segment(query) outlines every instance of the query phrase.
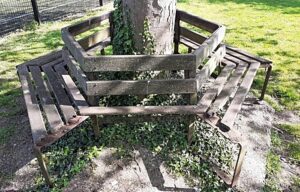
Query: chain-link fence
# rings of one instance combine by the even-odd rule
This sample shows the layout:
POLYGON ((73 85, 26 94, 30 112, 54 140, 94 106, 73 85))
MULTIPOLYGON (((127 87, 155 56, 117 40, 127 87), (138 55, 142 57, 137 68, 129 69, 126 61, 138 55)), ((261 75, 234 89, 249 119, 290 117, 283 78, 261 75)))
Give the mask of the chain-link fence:
POLYGON ((25 24, 35 20, 39 22, 47 21, 58 20, 66 16, 84 12, 98 7, 111 1, 109 0, 0 0, 0 36, 16 30, 22 28, 25 24))

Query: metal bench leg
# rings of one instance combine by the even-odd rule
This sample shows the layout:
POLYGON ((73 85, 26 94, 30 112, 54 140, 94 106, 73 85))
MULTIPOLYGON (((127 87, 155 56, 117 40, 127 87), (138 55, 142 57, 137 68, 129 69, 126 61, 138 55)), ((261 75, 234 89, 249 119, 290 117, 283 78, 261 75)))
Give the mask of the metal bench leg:
POLYGON ((40 148, 36 146, 34 146, 34 152, 37 158, 42 174, 45 179, 46 183, 51 187, 53 186, 53 183, 51 182, 47 167, 43 159, 42 153, 40 148))
POLYGON ((98 117, 95 115, 91 116, 91 117, 93 124, 93 128, 96 139, 97 138, 100 136, 100 127, 98 126, 100 126, 98 117))
MULTIPOLYGON (((195 130, 195 126, 194 122, 196 121, 196 117, 193 115, 192 114, 189 118, 188 136, 188 143, 190 144, 192 143, 193 135, 195 130)), ((197 93, 193 93, 195 94, 190 94, 189 99, 189 103, 192 105, 197 103, 197 93)))
POLYGON ((268 67, 266 75, 264 84, 262 90, 261 95, 259 99, 259 100, 263 100, 265 95, 266 90, 268 85, 272 70, 272 65, 271 63, 268 67))
POLYGON ((240 144, 238 144, 240 148, 237 160, 236 166, 235 166, 232 180, 231 187, 235 186, 237 183, 241 172, 241 168, 244 160, 245 154, 246 156, 246 151, 243 145, 239 143, 240 144))
POLYGON ((195 126, 194 121, 195 123, 195 118, 191 117, 188 118, 190 118, 189 121, 188 133, 187 138, 189 146, 191 144, 193 140, 193 136, 195 131, 195 126))

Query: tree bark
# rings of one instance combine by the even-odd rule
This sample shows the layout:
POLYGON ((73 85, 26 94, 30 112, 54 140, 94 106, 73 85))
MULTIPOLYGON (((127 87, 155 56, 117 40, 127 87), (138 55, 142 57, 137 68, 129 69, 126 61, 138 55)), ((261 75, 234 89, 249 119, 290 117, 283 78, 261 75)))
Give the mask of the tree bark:
POLYGON ((142 52, 144 47, 143 43, 143 39, 142 35, 144 31, 144 21, 147 19, 149 23, 149 31, 153 37, 154 43, 154 54, 173 54, 173 46, 174 30, 176 11, 176 0, 123 0, 123 11, 124 15, 129 15, 129 19, 131 23, 133 28, 134 36, 135 47, 138 52, 142 52))

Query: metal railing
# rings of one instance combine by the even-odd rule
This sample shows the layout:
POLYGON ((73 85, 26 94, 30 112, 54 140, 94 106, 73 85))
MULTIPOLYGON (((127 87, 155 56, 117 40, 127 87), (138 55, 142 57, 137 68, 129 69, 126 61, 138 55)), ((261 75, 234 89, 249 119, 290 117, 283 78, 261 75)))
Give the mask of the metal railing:
POLYGON ((35 21, 39 23, 46 21, 58 20, 64 17, 75 14, 80 13, 102 6, 111 0, 0 0, 0 36, 4 35, 15 30, 23 28, 26 23, 30 23, 31 21, 35 21))

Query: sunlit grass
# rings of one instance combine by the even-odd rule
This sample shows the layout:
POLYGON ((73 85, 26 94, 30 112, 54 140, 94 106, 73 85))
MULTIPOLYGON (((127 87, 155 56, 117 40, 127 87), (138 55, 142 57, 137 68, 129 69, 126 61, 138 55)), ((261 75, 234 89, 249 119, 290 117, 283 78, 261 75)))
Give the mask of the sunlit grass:
MULTIPOLYGON (((224 25, 227 27, 226 42, 231 45, 246 50, 250 52, 269 59, 273 61, 274 67, 270 85, 267 92, 270 95, 274 98, 279 99, 279 103, 292 110, 300 110, 300 54, 299 50, 300 44, 300 30, 299 26, 300 14, 300 2, 292 0, 282 1, 270 1, 256 0, 252 1, 242 0, 233 0, 229 1, 215 0, 183 0, 178 5, 179 8, 189 12, 224 25)), ((264 79, 264 73, 261 71, 255 80, 253 87, 255 89, 261 89, 264 79)))
MULTIPOLYGON (((74 19, 70 19, 67 21, 60 21, 44 23, 38 26, 34 23, 26 24, 23 31, 14 33, 0 39, 0 119, 6 119, 19 115, 21 111, 24 111, 17 101, 22 95, 20 84, 16 71, 16 67, 17 65, 53 51, 62 48, 63 44, 61 37, 61 28, 96 15, 98 15, 110 9, 113 7, 109 5, 99 10, 90 12, 85 17, 74 19)), ((6 127, 0 127, 0 145, 5 144, 15 132, 16 128, 8 124, 6 127)))

